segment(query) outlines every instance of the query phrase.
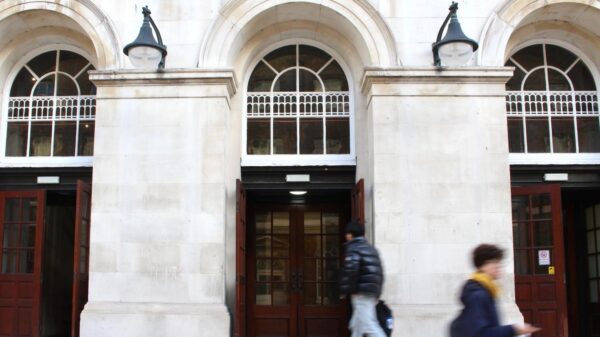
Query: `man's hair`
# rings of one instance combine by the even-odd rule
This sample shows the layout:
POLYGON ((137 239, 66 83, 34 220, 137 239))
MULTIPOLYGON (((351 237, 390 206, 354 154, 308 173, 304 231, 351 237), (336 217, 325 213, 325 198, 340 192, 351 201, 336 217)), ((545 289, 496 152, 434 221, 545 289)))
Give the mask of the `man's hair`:
POLYGON ((493 260, 502 260, 504 253, 502 249, 497 246, 490 244, 481 244, 474 249, 473 254, 473 263, 476 268, 479 268, 489 262, 493 260))
POLYGON ((359 222, 355 220, 353 220, 348 223, 345 228, 345 234, 352 234, 353 237, 360 237, 364 236, 365 231, 364 230, 364 225, 359 222))

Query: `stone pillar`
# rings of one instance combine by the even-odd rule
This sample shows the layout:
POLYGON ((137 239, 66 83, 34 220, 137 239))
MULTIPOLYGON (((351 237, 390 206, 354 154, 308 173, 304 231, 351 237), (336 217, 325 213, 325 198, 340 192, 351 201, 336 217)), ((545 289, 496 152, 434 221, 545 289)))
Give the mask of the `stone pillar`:
POLYGON ((94 71, 90 77, 97 87, 97 110, 93 178, 89 298, 81 317, 81 336, 88 337, 230 336, 230 317, 225 305, 225 278, 224 274, 226 199, 225 165, 229 99, 235 91, 235 82, 231 71, 169 70, 163 72, 117 71, 94 71))
POLYGON ((513 75, 510 68, 468 68, 441 69, 427 68, 366 69, 361 87, 368 100, 368 124, 371 132, 369 154, 372 167, 371 182, 375 244, 382 254, 386 277, 383 298, 392 304, 397 326, 404 335, 414 337, 447 336, 448 322, 457 314, 459 307, 458 295, 462 284, 473 270, 469 254, 477 244, 485 242, 498 244, 507 250, 501 309, 507 322, 523 320, 515 304, 512 247, 511 205, 507 129, 505 110, 505 82, 513 75))

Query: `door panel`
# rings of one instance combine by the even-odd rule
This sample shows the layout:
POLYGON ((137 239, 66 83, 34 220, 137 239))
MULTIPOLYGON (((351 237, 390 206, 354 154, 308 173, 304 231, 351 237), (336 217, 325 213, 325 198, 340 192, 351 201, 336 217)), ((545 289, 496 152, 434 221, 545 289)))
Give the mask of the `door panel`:
POLYGON ((347 332, 347 303, 340 301, 338 293, 338 278, 341 261, 342 241, 342 225, 348 219, 341 205, 255 205, 251 211, 249 230, 248 281, 249 335, 253 337, 274 336, 337 336, 345 336, 347 332))
POLYGON ((29 191, 25 192, 0 192, 0 334, 7 337, 18 336, 30 336, 37 337, 39 333, 39 307, 41 292, 41 262, 42 254, 45 195, 43 191, 29 191))
POLYGON ((246 259, 246 194, 239 178, 236 182, 236 312, 234 332, 234 337, 246 337, 246 332, 246 259))
POLYGON ((88 298, 89 268, 90 223, 91 203, 91 186, 83 181, 77 181, 76 211, 75 220, 74 243, 73 279, 72 300, 71 327, 71 337, 79 337, 79 329, 80 315, 88 298))
POLYGON ((560 190, 560 185, 540 185, 528 187, 515 187, 512 191, 513 231, 516 301, 526 321, 543 328, 539 335, 543 337, 563 337, 567 336, 566 299, 564 280, 564 263, 563 232, 561 211, 560 190))

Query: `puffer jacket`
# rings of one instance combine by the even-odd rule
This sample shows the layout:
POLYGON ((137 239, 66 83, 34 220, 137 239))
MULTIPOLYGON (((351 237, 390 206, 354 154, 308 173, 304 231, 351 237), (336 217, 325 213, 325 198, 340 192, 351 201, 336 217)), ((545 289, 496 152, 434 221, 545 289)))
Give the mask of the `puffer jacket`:
POLYGON ((462 291, 461 298, 464 308, 460 314, 450 325, 450 337, 510 337, 515 336, 515 332, 512 326, 508 325, 502 326, 499 323, 499 319, 494 300, 489 292, 479 283, 473 280, 468 280, 464 286, 462 291))
POLYGON ((345 243, 345 255, 343 268, 340 281, 340 291, 341 295, 361 294, 371 295, 379 298, 381 294, 383 282, 383 272, 381 263, 378 252, 374 247, 370 245, 364 237, 357 237, 345 243))

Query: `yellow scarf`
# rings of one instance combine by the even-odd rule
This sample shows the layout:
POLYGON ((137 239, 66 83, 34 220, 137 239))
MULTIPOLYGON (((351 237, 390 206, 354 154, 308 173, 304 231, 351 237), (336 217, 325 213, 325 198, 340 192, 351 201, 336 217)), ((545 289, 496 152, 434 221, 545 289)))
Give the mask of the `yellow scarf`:
POLYGON ((486 289, 489 291, 493 299, 499 298, 498 297, 500 292, 500 288, 488 274, 480 272, 476 272, 472 275, 471 279, 479 283, 486 289))

